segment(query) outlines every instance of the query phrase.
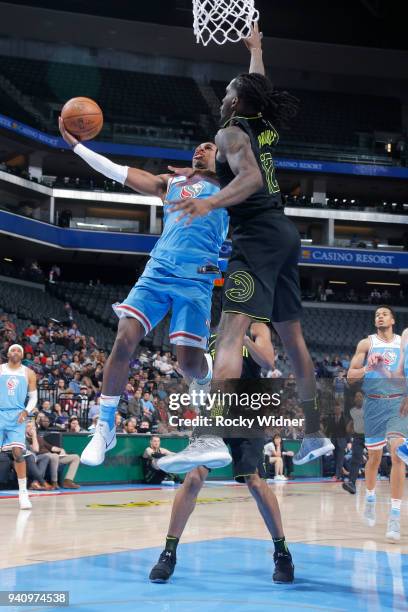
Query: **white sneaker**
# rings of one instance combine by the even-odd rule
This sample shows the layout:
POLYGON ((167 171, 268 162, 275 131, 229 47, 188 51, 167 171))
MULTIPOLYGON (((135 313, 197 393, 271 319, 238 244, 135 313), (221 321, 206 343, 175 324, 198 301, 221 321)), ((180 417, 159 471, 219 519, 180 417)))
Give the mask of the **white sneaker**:
POLYGON ((211 381, 213 368, 213 364, 211 356, 207 352, 204 355, 207 362, 208 368, 211 375, 210 379, 205 382, 206 383, 200 384, 197 379, 193 379, 189 387, 189 392, 191 399, 191 403, 195 408, 199 408, 206 404, 207 394, 210 393, 211 387, 211 381))
POLYGON ((193 438, 186 449, 178 453, 160 458, 156 463, 160 469, 169 473, 186 473, 197 467, 202 466, 212 469, 223 467, 230 464, 232 460, 227 447, 221 438, 214 436, 200 436, 202 437, 193 438))
POLYGON ((28 510, 32 509, 32 504, 29 498, 28 492, 19 492, 19 505, 21 510, 28 510))
POLYGON ((103 421, 98 421, 96 428, 91 440, 81 454, 81 463, 91 466, 96 466, 102 464, 105 458, 105 453, 116 446, 116 431, 115 426, 111 431, 107 422, 103 421))
POLYGON ((371 527, 375 526, 376 522, 376 500, 368 500, 366 497, 365 501, 364 514, 364 518, 367 525, 371 527))
POLYGON ((275 481, 285 481, 287 480, 285 476, 283 475, 276 475, 274 478, 275 481))
POLYGON ((401 536, 400 529, 400 516, 396 516, 391 514, 388 521, 386 535, 386 539, 390 542, 394 543, 400 541, 401 536))
POLYGON ((313 434, 309 434, 303 438, 300 448, 293 458, 293 463, 296 465, 303 465, 318 458, 319 457, 325 455, 335 449, 330 439, 326 438, 320 431, 313 434))

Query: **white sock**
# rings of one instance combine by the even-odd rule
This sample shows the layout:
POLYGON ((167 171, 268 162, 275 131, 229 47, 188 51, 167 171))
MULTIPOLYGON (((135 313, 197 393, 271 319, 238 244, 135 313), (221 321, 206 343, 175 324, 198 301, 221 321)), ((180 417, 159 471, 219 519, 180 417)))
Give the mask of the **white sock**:
POLYGON ((391 510, 392 514, 400 514, 402 500, 400 499, 391 498, 391 510))
POLYGON ((111 430, 114 426, 115 415, 116 409, 119 403, 120 396, 111 396, 101 395, 100 400, 100 410, 99 421, 102 422, 104 421, 108 423, 111 430))
POLYGON ((371 490, 366 489, 366 498, 371 498, 375 499, 376 497, 375 489, 371 490))
POLYGON ((27 493, 27 478, 19 478, 18 480, 18 484, 19 492, 22 493, 27 493))

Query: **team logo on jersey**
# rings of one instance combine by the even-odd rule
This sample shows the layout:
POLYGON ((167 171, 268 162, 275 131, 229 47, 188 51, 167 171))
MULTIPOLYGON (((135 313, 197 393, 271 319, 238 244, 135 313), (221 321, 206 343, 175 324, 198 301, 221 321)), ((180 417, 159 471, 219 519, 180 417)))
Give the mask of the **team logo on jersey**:
POLYGON ((180 195, 180 197, 184 199, 191 198, 195 198, 199 196, 202 192, 204 188, 204 183, 202 182, 197 182, 197 183, 186 185, 182 188, 180 195))
POLYGON ((394 351, 390 350, 383 352, 383 356, 384 364, 387 366, 391 366, 396 363, 397 357, 397 353, 394 351))
POLYGON ((18 377, 12 376, 7 379, 7 383, 8 394, 9 396, 13 396, 15 395, 15 391, 19 383, 18 377))

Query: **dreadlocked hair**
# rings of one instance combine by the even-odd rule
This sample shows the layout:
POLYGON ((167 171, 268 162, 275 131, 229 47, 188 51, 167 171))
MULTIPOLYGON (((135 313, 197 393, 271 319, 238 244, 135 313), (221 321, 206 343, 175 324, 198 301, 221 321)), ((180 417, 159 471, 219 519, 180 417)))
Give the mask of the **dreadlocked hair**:
POLYGON ((261 74, 255 73, 242 73, 234 81, 234 86, 237 91, 239 97, 243 102, 248 111, 256 113, 261 112, 264 118, 270 121, 277 127, 286 127, 292 118, 296 115, 298 110, 299 100, 288 92, 275 90, 270 80, 261 74))

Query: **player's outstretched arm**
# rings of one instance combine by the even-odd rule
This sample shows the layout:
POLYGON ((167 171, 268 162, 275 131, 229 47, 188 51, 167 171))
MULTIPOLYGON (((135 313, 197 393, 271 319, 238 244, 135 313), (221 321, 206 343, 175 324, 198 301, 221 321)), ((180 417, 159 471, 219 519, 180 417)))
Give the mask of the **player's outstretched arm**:
POLYGON ((347 375, 347 379, 350 384, 357 382, 363 378, 367 370, 367 366, 363 366, 365 361, 370 347, 370 342, 368 338, 364 338, 358 343, 356 351, 351 361, 349 369, 347 375))
POLYGON ((66 129, 61 116, 59 119, 59 129, 63 138, 71 147, 74 152, 96 171, 114 181, 127 186, 144 195, 151 195, 164 198, 167 188, 168 175, 154 175, 150 173, 136 168, 132 168, 115 163, 103 156, 89 149, 82 144, 71 134, 66 129))
POLYGON ((248 38, 244 39, 244 43, 250 52, 251 56, 249 71, 249 73, 256 73, 260 74, 265 75, 265 68, 263 60, 262 42, 263 34, 259 30, 259 25, 256 21, 251 28, 251 34, 248 38))

